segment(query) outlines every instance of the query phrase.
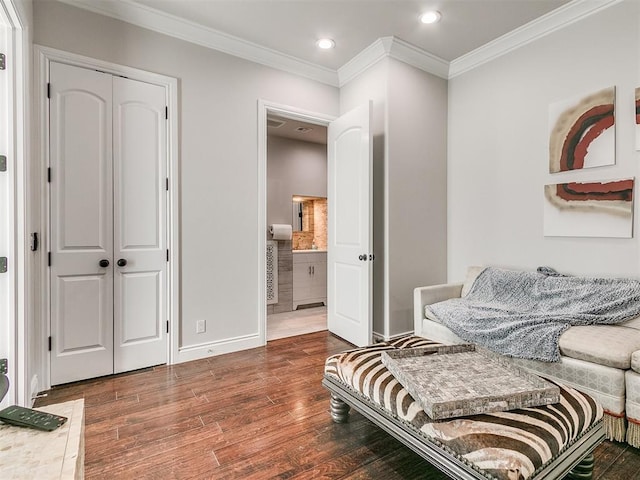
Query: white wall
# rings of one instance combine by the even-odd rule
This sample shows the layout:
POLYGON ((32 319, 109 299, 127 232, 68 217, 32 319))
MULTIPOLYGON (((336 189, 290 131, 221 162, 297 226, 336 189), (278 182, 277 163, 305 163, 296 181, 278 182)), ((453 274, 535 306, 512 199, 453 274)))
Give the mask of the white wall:
POLYGON ((446 183, 447 135, 447 81, 398 61, 389 60, 388 111, 388 219, 389 241, 388 256, 390 337, 413 330, 413 289, 419 286, 439 284, 446 281, 447 235, 446 183))
POLYGON ((267 226, 275 223, 282 224, 292 224, 292 196, 297 195, 320 197, 327 197, 327 149, 325 145, 272 136, 268 136, 267 141, 267 226))
POLYGON ((38 0, 34 2, 35 43, 119 64, 176 77, 179 81, 179 111, 169 113, 180 116, 179 140, 181 233, 181 346, 203 346, 195 354, 208 355, 257 343, 259 310, 264 308, 258 301, 264 279, 258 278, 258 235, 264 236, 263 227, 258 228, 257 99, 330 115, 338 114, 338 89, 191 44, 119 21, 55 2, 38 0), (207 333, 195 334, 195 324, 198 319, 207 319, 207 333))
MULTIPOLYGON (((530 268, 544 265, 575 274, 617 276, 638 276, 640 270, 638 242, 639 230, 637 201, 635 211, 635 235, 634 239, 543 237, 543 184, 573 180, 590 181, 624 178, 638 175, 639 154, 634 149, 634 88, 640 84, 639 2, 626 1, 578 22, 451 80, 449 84, 448 235, 448 276, 450 281, 462 280, 468 265, 486 264, 530 268), (548 174, 548 108, 551 103, 613 85, 617 86, 616 121, 616 165, 552 175, 548 174)), ((636 178, 636 198, 639 185, 636 178)))

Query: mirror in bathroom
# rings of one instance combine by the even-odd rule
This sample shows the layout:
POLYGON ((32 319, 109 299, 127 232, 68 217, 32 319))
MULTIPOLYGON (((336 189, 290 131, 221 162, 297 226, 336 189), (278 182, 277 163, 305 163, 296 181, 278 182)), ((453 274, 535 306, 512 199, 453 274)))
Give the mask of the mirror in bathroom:
POLYGON ((302 231, 303 225, 303 201, 296 201, 294 196, 292 204, 292 223, 291 221, 293 231, 302 231))
POLYGON ((291 222, 293 232, 313 232, 314 228, 314 206, 316 201, 324 201, 326 204, 326 198, 322 197, 316 197, 297 195, 292 196, 292 218, 291 222))

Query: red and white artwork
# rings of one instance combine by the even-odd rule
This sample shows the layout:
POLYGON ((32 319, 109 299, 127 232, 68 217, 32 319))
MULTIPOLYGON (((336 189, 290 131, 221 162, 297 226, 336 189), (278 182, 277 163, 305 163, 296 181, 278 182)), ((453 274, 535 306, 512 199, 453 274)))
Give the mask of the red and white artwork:
POLYGON ((615 164, 615 87, 611 87, 592 94, 555 103, 550 106, 549 117, 550 122, 549 145, 549 172, 553 173, 615 164))
POLYGON ((603 182, 574 182, 545 185, 544 222, 544 236, 605 237, 631 238, 633 231, 633 200, 634 178, 603 182))

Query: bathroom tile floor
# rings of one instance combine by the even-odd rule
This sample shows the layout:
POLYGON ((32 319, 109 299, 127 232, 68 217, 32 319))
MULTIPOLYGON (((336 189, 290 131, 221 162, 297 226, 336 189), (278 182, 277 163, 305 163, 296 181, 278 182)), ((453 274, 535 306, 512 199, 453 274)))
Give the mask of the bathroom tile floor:
POLYGON ((327 330, 327 306, 299 309, 294 311, 268 315, 267 318, 267 341, 283 338, 327 330))

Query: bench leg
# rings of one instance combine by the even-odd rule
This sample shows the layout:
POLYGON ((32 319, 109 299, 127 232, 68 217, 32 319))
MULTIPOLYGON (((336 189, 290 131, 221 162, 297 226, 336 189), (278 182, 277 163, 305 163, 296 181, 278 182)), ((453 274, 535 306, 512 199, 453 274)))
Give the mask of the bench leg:
POLYGON ((565 480, 591 480, 593 475, 594 459, 593 453, 590 453, 582 459, 580 463, 573 468, 565 478, 565 480))
POLYGON ((335 423, 346 423, 348 420, 350 406, 337 396, 331 393, 330 406, 330 413, 332 418, 335 423))

